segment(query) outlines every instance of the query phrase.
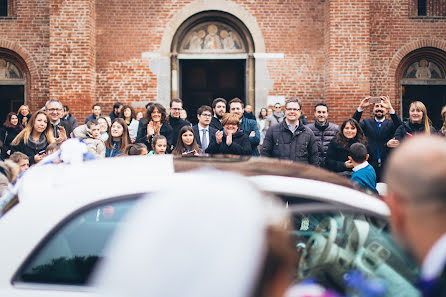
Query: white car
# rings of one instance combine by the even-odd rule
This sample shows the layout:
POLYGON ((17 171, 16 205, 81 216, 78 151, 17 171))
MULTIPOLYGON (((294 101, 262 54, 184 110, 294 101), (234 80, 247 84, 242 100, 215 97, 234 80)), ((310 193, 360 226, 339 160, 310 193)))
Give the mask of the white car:
MULTIPOLYGON (((125 222, 125 215, 138 199, 150 199, 150 194, 164 187, 176 186, 172 182, 172 177, 190 173, 174 173, 173 160, 169 156, 148 158, 144 156, 112 158, 75 164, 46 165, 30 169, 19 181, 17 197, 14 203, 1 210, 0 229, 2 240, 0 247, 0 296, 89 296, 91 291, 88 281, 97 264, 104 257, 104 249, 116 228, 125 222)), ((255 176, 247 177, 263 191, 278 195, 295 215, 297 242, 296 247, 304 252, 305 263, 299 266, 299 280, 309 276, 318 277, 322 267, 328 271, 320 280, 332 275, 332 285, 342 287, 339 279, 346 270, 354 268, 382 277, 388 276, 392 284, 409 285, 409 296, 417 296, 411 284, 417 269, 406 262, 404 256, 393 243, 387 229, 386 217, 390 214, 387 206, 380 200, 353 189, 320 181, 278 176, 255 176), (374 237, 381 238, 377 246, 375 240, 368 242, 369 236, 372 232, 374 237), (385 260, 397 257, 398 262, 389 263, 385 260)))

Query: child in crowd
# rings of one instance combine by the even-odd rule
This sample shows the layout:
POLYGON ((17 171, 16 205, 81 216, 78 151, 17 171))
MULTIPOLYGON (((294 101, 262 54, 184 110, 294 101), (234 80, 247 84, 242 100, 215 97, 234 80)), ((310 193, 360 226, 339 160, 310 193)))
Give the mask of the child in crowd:
POLYGON ((149 152, 149 155, 153 155, 166 154, 167 146, 167 140, 165 136, 161 135, 157 135, 153 136, 151 145, 153 150, 149 152))
POLYGON ((353 173, 351 179, 353 181, 365 188, 372 191, 373 193, 378 194, 376 187, 376 174, 374 169, 367 161, 369 157, 366 146, 360 143, 355 143, 350 146, 348 159, 352 162, 353 166, 353 173))
POLYGON ((201 152, 201 150, 196 140, 194 131, 192 127, 190 126, 183 126, 180 130, 179 134, 178 135, 178 139, 174 150, 172 153, 173 155, 184 156, 198 156, 201 152))
POLYGON ((94 119, 88 121, 86 125, 82 125, 73 130, 73 136, 80 139, 81 139, 87 144, 88 152, 92 154, 101 158, 104 158, 106 149, 105 144, 101 137, 101 129, 99 121, 94 119))
POLYGON ((137 144, 132 144, 127 147, 126 152, 127 155, 146 155, 148 154, 148 150, 145 144, 141 143, 135 143, 137 144))
POLYGON ((45 152, 46 156, 50 155, 56 152, 60 149, 61 144, 59 143, 54 142, 50 144, 46 147, 46 148, 45 152))

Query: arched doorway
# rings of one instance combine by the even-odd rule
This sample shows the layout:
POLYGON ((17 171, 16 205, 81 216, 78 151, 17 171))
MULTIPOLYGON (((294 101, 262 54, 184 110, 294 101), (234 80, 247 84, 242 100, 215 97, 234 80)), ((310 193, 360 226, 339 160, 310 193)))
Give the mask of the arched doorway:
POLYGON ((425 104, 430 118, 435 128, 440 128, 442 121, 440 114, 441 108, 446 105, 446 78, 445 74, 446 64, 446 52, 433 48, 421 48, 410 53, 403 59, 400 65, 402 76, 401 82, 402 108, 403 118, 408 118, 408 108, 411 102, 419 100, 425 104))
POLYGON ((251 36, 242 22, 233 16, 226 13, 212 11, 198 14, 190 18, 182 24, 175 35, 172 45, 172 98, 177 97, 182 98, 189 120, 196 122, 196 110, 202 105, 211 105, 214 98, 221 97, 229 100, 237 96, 248 104, 254 105, 254 63, 253 56, 254 48, 251 36))
POLYGON ((24 74, 22 70, 16 60, 11 56, 0 53, 0 121, 2 124, 5 120, 7 114, 12 111, 17 112, 20 105, 24 104, 25 94, 25 88, 26 82, 24 74))

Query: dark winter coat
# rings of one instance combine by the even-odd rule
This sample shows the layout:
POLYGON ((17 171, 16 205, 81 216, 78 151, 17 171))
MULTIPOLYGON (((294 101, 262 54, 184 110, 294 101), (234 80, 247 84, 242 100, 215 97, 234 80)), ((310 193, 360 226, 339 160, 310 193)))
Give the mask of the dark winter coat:
POLYGON ((3 143, 3 148, 1 154, 2 158, 5 159, 9 158, 6 153, 10 148, 10 144, 14 139, 20 132, 22 130, 20 126, 18 125, 14 127, 2 127, 0 130, 0 139, 3 143))
POLYGON ((249 137, 249 140, 251 144, 252 155, 255 156, 259 156, 258 146, 260 142, 260 133, 256 120, 248 119, 244 117, 243 116, 239 129, 242 131, 249 137), (249 134, 254 131, 255 135, 251 137, 250 138, 249 134))
POLYGON ((52 128, 54 138, 58 138, 59 136, 59 127, 61 126, 65 128, 67 138, 70 138, 73 130, 72 126, 66 121, 64 121, 60 120, 58 124, 54 125, 51 122, 51 130, 52 128))
MULTIPOLYGON (((143 143, 148 147, 146 148, 150 149, 152 148, 151 144, 152 138, 151 136, 150 139, 147 139, 147 125, 148 123, 146 118, 142 118, 139 123, 137 136, 135 142, 138 143, 143 143)), ((167 124, 163 124, 160 129, 160 134, 166 137, 167 141, 167 144, 168 152, 170 152, 170 149, 173 144, 172 131, 173 131, 171 126, 167 124)))
MULTIPOLYGON (((20 112, 18 115, 19 124, 20 122, 23 126, 23 118, 26 116, 23 116, 20 112)), ((27 117, 26 115, 27 121, 28 123, 32 115, 31 113, 28 113, 27 117)))
POLYGON ((215 129, 220 131, 223 130, 222 124, 219 119, 214 116, 211 119, 210 127, 214 128, 215 129))
MULTIPOLYGON (((396 139, 400 141, 410 135, 407 134, 414 135, 420 133, 424 133, 425 129, 424 124, 412 123, 409 121, 404 121, 404 123, 398 127, 394 135, 396 139)), ((435 134, 436 132, 435 128, 431 126, 430 125, 431 133, 431 134, 435 134)))
POLYGON ((183 120, 180 118, 174 118, 169 115, 169 124, 172 128, 172 144, 175 146, 177 142, 180 129, 184 126, 190 126, 190 122, 188 121, 183 120))
POLYGON ((99 119, 93 114, 90 115, 90 116, 86 118, 85 123, 86 125, 87 123, 87 122, 94 119, 99 119))
POLYGON ((345 146, 337 142, 335 137, 330 141, 327 152, 326 159, 326 167, 330 170, 336 172, 341 172, 348 173, 344 175, 351 175, 352 169, 345 167, 345 163, 348 159, 349 153, 349 149, 351 145, 357 142, 357 140, 353 139, 345 146))
POLYGON ((339 126, 333 123, 326 122, 324 125, 321 125, 316 121, 313 123, 306 126, 311 129, 315 136, 316 141, 318 145, 318 147, 320 162, 319 162, 321 167, 325 167, 325 163, 326 155, 330 141, 335 137, 339 130, 339 126))
POLYGON ((78 127, 78 122, 76 118, 71 114, 69 113, 67 116, 67 117, 60 119, 63 121, 68 122, 71 126, 73 130, 78 127))
POLYGON ((297 161, 318 166, 319 164, 319 159, 318 146, 313 132, 300 121, 299 126, 294 133, 289 129, 285 119, 281 123, 274 125, 268 129, 263 144, 261 156, 297 161))
POLYGON ((239 130, 232 135, 232 142, 230 146, 227 146, 226 141, 226 135, 224 135, 221 143, 219 144, 216 142, 210 143, 208 147, 205 152, 209 154, 221 154, 244 155, 252 155, 251 144, 248 136, 239 130))
POLYGON ((41 134, 39 141, 37 143, 32 140, 31 137, 28 139, 28 143, 26 145, 23 139, 20 142, 17 146, 11 146, 11 154, 17 151, 21 152, 27 155, 29 159, 29 164, 30 166, 34 164, 35 163, 34 156, 38 154, 40 151, 44 151, 49 144, 45 135, 41 134))

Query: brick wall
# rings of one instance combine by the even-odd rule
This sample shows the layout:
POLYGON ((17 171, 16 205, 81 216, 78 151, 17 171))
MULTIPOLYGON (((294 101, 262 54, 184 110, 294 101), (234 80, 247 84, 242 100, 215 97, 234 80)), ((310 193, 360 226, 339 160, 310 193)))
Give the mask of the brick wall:
POLYGON ((27 78, 26 101, 30 106, 32 110, 40 108, 48 98, 49 94, 49 73, 48 69, 49 61, 49 0, 17 0, 9 3, 12 13, 9 17, 0 17, 0 48, 4 48, 14 52, 23 59, 26 64, 28 69, 24 69, 27 78))
POLYGON ((89 115, 91 109, 91 105, 95 102, 95 90, 96 86, 95 63, 96 57, 95 0, 50 0, 50 97, 58 98, 65 104, 69 105, 71 112, 81 119, 89 115))
MULTIPOLYGON (((321 99, 329 104, 333 121, 338 123, 351 116, 360 99, 367 95, 390 95, 397 111, 400 105, 398 67, 404 56, 419 47, 430 46, 446 50, 446 18, 412 16, 414 0, 362 0, 352 1, 330 0, 272 0, 268 1, 234 0, 237 4, 253 17, 264 39, 267 53, 284 53, 284 59, 267 59, 269 76, 273 83, 268 95, 272 96, 299 97, 304 100, 304 113, 312 120, 312 106, 321 99)), ((31 82, 27 95, 31 100, 31 109, 38 109, 50 96, 57 97, 70 106, 73 113, 82 121, 90 112, 91 105, 95 102, 102 102, 104 112, 110 112, 115 101, 142 106, 148 101, 155 100, 158 95, 157 75, 150 59, 141 57, 144 52, 158 53, 167 24, 192 1, 162 0, 149 1, 139 0, 125 1, 91 0, 15 0, 15 17, 0 18, 0 46, 14 51, 24 59, 29 69, 31 82)))

